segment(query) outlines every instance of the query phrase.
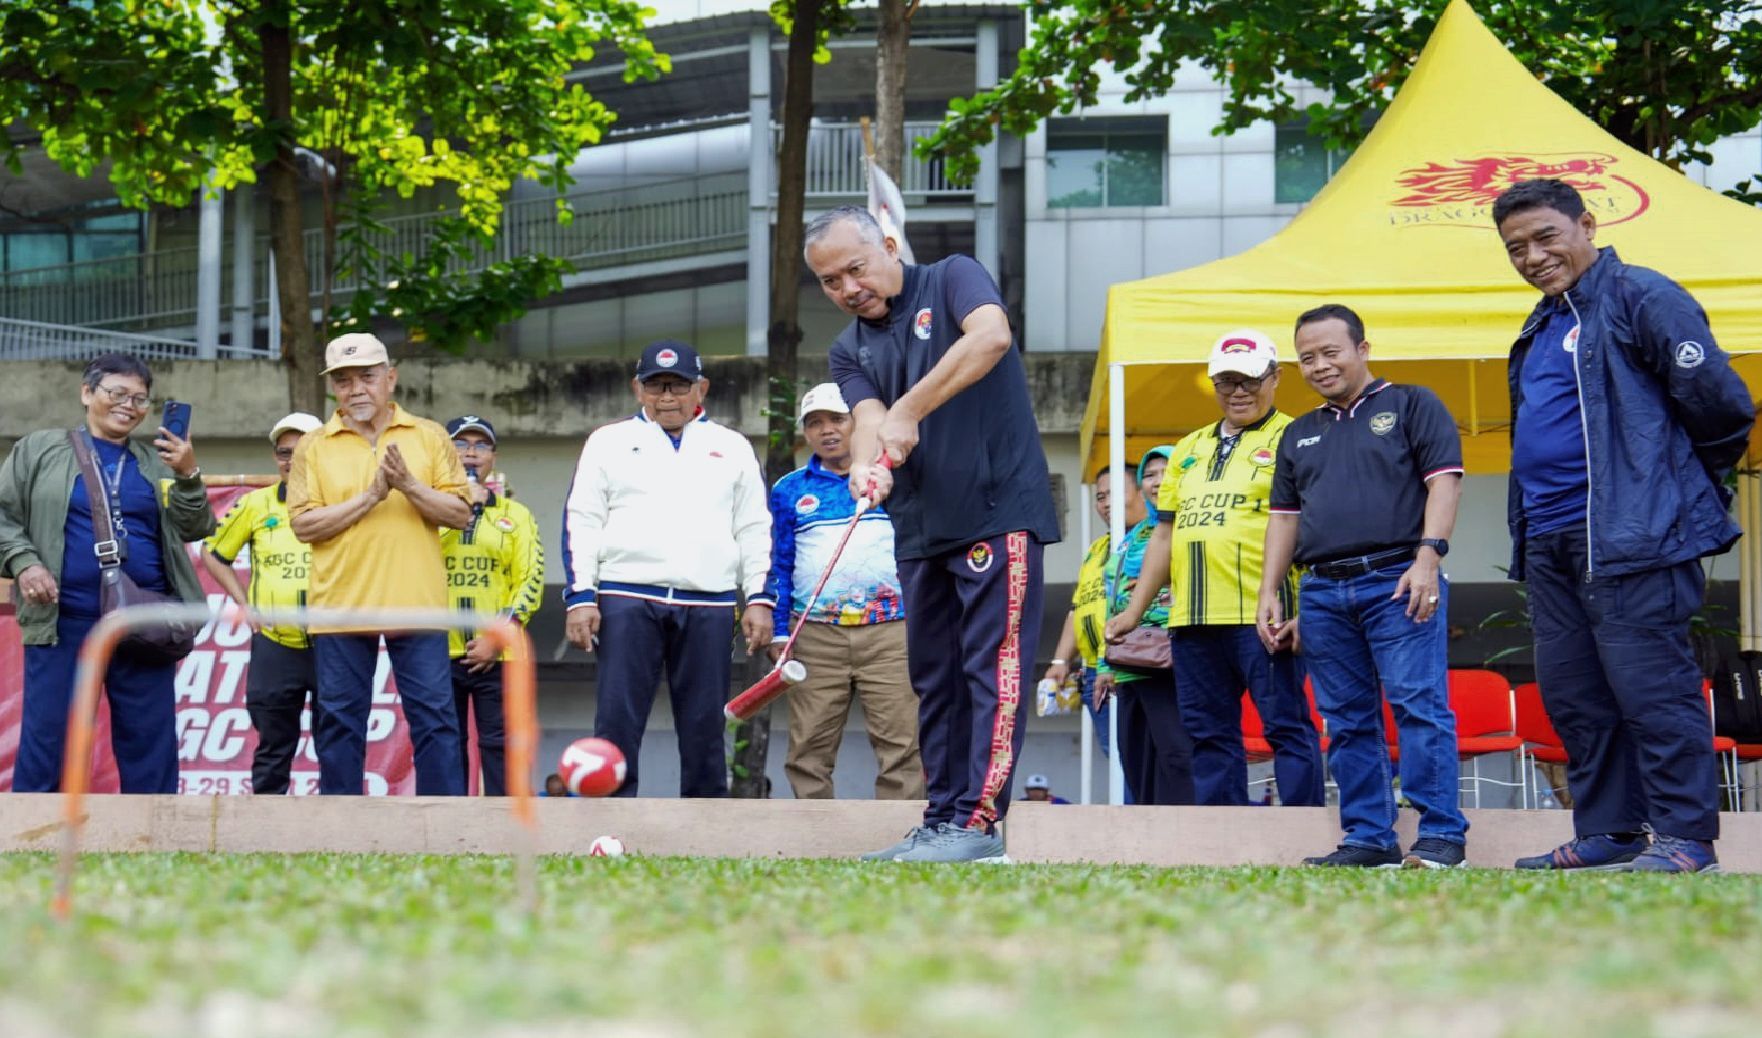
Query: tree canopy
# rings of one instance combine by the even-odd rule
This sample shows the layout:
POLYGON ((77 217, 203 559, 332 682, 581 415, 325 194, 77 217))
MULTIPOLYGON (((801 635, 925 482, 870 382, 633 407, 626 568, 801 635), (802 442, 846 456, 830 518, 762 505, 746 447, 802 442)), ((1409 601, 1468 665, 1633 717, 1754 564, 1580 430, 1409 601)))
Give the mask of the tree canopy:
MULTIPOLYGON (((944 125, 921 149, 948 158, 952 174, 969 178, 976 167, 976 149, 1001 129, 1020 136, 1031 132, 1044 118, 1096 104, 1105 72, 1116 69, 1129 87, 1128 102, 1169 92, 1182 65, 1198 65, 1227 88, 1223 117, 1213 132, 1226 135, 1261 120, 1284 122, 1307 117, 1312 131, 1336 149, 1356 145, 1405 80, 1450 0, 1261 0, 1252 4, 1215 0, 1027 0, 1034 31, 1014 73, 995 88, 952 103, 944 125), (1292 89, 1302 82, 1324 88, 1331 100, 1302 106, 1292 89)), ((1480 0, 1473 5, 1487 26, 1540 81, 1627 144, 1674 165, 1708 160, 1711 143, 1762 122, 1762 2, 1755 0, 1480 0)))

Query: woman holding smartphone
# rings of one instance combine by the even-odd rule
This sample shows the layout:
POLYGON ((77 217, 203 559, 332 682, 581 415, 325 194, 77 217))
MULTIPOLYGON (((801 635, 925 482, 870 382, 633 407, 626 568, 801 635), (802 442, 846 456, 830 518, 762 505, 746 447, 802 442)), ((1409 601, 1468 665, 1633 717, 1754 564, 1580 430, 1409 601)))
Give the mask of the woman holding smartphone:
MULTIPOLYGON (((152 376, 144 362, 125 354, 105 354, 87 365, 79 393, 85 420, 73 431, 89 446, 104 486, 88 488, 67 429, 39 430, 18 441, 0 469, 0 572, 12 578, 25 655, 23 716, 12 788, 18 792, 53 792, 59 789, 67 717, 79 648, 101 615, 100 573, 92 494, 108 502, 123 571, 142 588, 199 603, 204 597, 184 542, 204 538, 215 526, 191 442, 160 427, 151 446, 129 438, 148 413, 152 376)), ((175 664, 134 659, 124 649, 112 657, 105 675, 114 750, 123 793, 177 793, 177 749, 174 701, 175 664)))

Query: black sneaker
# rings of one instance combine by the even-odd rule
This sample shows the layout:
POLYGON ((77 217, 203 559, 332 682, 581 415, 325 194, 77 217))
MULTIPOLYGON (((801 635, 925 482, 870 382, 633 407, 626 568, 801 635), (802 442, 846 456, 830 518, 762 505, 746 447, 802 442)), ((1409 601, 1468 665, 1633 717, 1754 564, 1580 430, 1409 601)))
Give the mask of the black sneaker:
POLYGON ((1402 867, 1412 869, 1450 869, 1463 867, 1465 863, 1465 845, 1436 837, 1425 837, 1416 840, 1402 861, 1402 867))
POLYGON ((1303 864, 1314 867, 1335 867, 1389 869, 1400 868, 1403 860, 1399 848, 1374 848, 1342 843, 1337 849, 1328 855, 1304 858, 1303 864))

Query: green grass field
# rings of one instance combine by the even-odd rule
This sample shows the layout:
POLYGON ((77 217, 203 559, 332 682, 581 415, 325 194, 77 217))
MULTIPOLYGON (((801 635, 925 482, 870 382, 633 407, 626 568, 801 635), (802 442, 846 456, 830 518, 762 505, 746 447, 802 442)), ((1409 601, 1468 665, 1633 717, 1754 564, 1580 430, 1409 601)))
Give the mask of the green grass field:
POLYGON ((59 926, 46 913, 54 860, 35 854, 0 856, 0 1034, 290 1038, 369 1034, 481 1036, 720 1035, 1417 1035, 1754 1035, 1762 1031, 1762 877, 1529 876, 1502 872, 1337 874, 1275 869, 1219 870, 1060 866, 947 867, 678 859, 546 859, 540 865, 542 920, 533 924, 516 908, 512 862, 488 857, 93 855, 82 862, 74 923, 59 926))

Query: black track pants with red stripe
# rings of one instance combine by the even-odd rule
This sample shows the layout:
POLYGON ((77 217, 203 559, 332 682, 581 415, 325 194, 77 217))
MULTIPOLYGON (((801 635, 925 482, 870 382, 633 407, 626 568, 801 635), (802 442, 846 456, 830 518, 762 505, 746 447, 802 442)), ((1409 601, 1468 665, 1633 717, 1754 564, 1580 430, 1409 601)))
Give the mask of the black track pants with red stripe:
POLYGON ((957 551, 926 559, 902 560, 898 564, 906 610, 910 677, 919 698, 920 746, 929 790, 925 824, 948 822, 989 829, 1008 809, 1013 769, 1022 749, 1030 699, 1027 690, 1042 614, 1042 545, 1025 531, 994 536, 957 551))

